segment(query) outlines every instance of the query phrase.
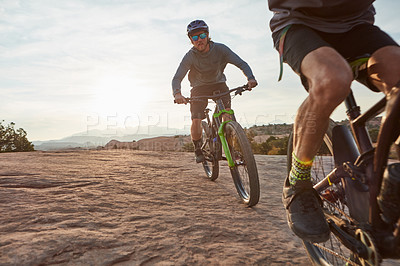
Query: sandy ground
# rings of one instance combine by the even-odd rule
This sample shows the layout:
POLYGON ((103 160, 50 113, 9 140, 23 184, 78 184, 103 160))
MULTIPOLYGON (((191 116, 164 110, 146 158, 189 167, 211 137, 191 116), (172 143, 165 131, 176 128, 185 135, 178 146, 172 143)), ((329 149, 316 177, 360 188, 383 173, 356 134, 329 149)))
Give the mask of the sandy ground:
POLYGON ((214 182, 206 179, 201 165, 195 165, 191 153, 111 150, 104 151, 73 151, 14 153, 0 154, 0 265, 226 265, 290 265, 295 264, 308 265, 309 261, 300 241, 288 230, 281 201, 281 188, 285 171, 286 158, 282 156, 256 156, 261 184, 261 196, 259 204, 252 208, 245 207, 238 198, 226 164, 221 167, 220 177, 214 182))

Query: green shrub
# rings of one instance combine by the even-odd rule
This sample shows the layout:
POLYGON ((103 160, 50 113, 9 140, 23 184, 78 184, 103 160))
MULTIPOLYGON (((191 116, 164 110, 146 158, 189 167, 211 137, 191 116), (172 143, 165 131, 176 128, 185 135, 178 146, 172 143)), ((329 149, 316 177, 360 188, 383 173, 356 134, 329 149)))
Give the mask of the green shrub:
POLYGON ((28 141, 26 132, 24 129, 20 128, 16 130, 14 127, 16 123, 12 122, 8 125, 3 125, 4 121, 0 121, 0 152, 13 152, 30 151, 34 151, 34 145, 28 141))

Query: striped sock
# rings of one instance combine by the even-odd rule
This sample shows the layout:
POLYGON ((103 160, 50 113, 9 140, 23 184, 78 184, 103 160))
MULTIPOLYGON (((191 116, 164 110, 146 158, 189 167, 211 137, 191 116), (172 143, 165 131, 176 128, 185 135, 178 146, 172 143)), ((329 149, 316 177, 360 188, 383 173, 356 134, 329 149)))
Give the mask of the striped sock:
POLYGON ((306 180, 311 180, 311 171, 313 160, 306 162, 304 162, 297 158, 293 151, 292 156, 292 167, 289 176, 289 181, 291 185, 293 185, 299 180, 305 181, 306 180))

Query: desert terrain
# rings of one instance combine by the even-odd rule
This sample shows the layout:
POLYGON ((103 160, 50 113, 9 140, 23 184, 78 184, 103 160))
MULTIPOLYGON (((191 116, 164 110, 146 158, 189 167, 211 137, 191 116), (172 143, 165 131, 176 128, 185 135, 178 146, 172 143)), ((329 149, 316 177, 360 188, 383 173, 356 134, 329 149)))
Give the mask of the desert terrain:
POLYGON ((295 238, 287 226, 281 200, 281 188, 286 167, 285 156, 256 156, 260 178, 261 196, 259 204, 251 208, 244 206, 237 195, 226 164, 222 163, 220 177, 214 182, 206 179, 201 165, 195 165, 192 153, 176 152, 160 152, 136 150, 92 150, 9 153, 0 154, 0 265, 295 265, 309 265, 308 259, 299 239, 295 238))

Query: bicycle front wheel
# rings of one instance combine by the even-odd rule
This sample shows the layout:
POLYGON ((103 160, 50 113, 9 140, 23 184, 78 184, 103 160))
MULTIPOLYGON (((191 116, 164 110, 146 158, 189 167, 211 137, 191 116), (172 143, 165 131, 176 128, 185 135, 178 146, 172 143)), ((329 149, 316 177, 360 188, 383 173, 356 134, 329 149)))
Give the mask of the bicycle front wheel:
POLYGON ((207 123, 208 122, 202 121, 202 131, 203 145, 202 150, 205 157, 205 161, 202 164, 206 174, 207 178, 213 181, 217 179, 219 174, 219 163, 217 158, 216 157, 216 149, 221 148, 218 146, 217 148, 217 143, 212 136, 212 133, 210 128, 207 123))
POLYGON ((253 206, 258 203, 260 194, 259 179, 255 159, 248 139, 242 127, 235 121, 231 121, 226 124, 224 129, 225 135, 234 164, 234 166, 230 168, 231 173, 237 192, 244 203, 248 206, 253 206))

